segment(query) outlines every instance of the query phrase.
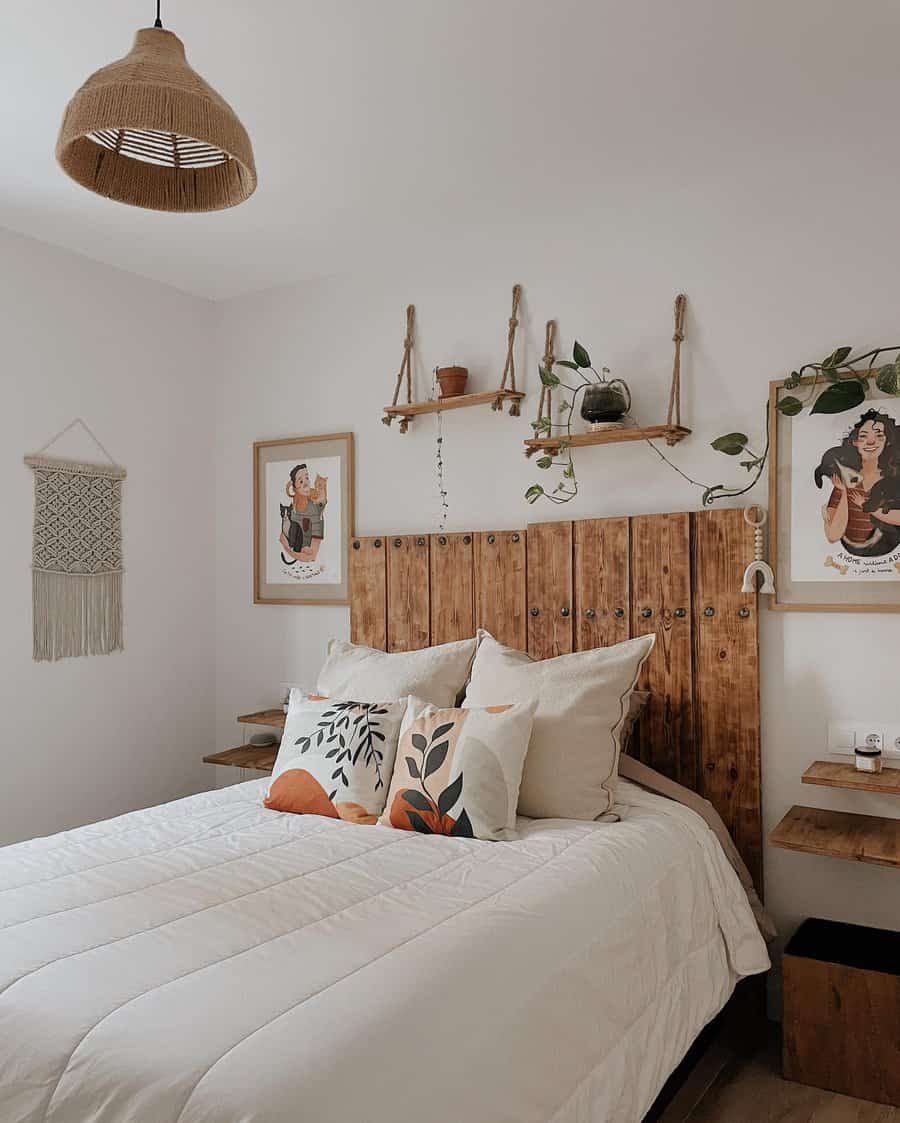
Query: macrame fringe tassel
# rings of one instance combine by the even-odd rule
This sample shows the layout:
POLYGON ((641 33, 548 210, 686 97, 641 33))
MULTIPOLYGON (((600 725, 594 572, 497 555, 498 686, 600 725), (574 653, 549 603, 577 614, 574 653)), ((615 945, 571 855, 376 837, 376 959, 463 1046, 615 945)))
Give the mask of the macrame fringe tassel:
POLYGON ((33 570, 33 657, 35 661, 53 661, 61 658, 105 654, 123 650, 122 572, 101 573, 94 575, 77 575, 41 570, 33 570))

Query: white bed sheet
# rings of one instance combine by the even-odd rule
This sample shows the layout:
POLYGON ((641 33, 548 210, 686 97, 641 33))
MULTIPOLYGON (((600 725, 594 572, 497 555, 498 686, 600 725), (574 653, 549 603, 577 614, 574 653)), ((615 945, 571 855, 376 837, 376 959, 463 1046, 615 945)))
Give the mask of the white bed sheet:
POLYGON ((640 1119, 700 1029, 720 1010, 740 976, 765 970, 770 962, 739 883, 708 828, 692 811, 623 782, 619 790, 620 823, 520 820, 521 839, 502 843, 432 837, 264 810, 260 802, 266 781, 255 781, 0 850, 0 1121, 10 1123, 389 1123, 404 1119, 443 1123, 627 1123, 640 1119))

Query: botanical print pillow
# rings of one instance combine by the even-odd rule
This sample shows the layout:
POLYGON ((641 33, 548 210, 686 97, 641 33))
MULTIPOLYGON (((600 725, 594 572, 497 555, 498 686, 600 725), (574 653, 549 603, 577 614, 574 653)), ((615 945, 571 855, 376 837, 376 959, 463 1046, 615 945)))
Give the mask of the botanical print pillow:
POLYGON ((264 805, 270 809, 301 814, 315 814, 362 823, 374 823, 383 810, 393 768, 400 727, 407 702, 371 703, 309 696, 292 689, 283 738, 275 764, 272 781, 264 805))
POLYGON ((466 694, 465 706, 481 706, 499 697, 512 702, 537 699, 532 734, 521 785, 518 814, 534 818, 596 819, 613 809, 621 731, 642 666, 652 650, 656 638, 652 634, 611 646, 536 661, 526 654, 500 644, 488 634, 483 632, 466 694))
POLYGON ((424 833, 497 840, 515 837, 516 813, 521 779, 536 702, 493 706, 480 709, 435 708, 411 697, 403 721, 393 777, 381 824, 424 833))
POLYGON ((453 706, 465 687, 477 646, 477 638, 473 638, 413 651, 390 653, 340 640, 332 640, 326 661, 319 675, 317 690, 320 694, 336 697, 350 697, 369 702, 416 696, 437 706, 453 706))

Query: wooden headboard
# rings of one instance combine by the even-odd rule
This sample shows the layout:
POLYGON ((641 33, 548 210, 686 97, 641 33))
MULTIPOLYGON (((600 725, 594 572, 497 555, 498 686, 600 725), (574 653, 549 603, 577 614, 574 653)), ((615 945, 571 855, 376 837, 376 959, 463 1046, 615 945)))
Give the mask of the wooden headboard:
POLYGON ((738 509, 531 524, 527 529, 427 535, 387 535, 352 538, 350 577, 352 641, 388 651, 412 650, 468 637, 481 626, 501 641, 539 659, 610 644, 655 630, 658 639, 640 685, 652 693, 649 711, 642 717, 637 755, 649 765, 709 798, 724 819, 758 887, 762 887, 757 595, 740 592, 744 568, 753 557, 753 533, 738 509))

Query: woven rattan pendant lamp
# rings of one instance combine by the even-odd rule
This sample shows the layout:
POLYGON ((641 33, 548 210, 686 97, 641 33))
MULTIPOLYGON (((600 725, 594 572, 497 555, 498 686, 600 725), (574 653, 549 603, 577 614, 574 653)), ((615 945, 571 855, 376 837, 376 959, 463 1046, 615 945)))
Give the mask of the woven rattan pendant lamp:
POLYGON ((56 150, 58 162, 75 181, 97 194, 131 205, 161 211, 192 213, 225 209, 245 201, 256 189, 257 176, 251 143, 242 124, 227 102, 187 64, 183 42, 173 33, 162 28, 158 0, 155 26, 138 30, 132 52, 92 75, 73 97, 66 110, 56 150))

